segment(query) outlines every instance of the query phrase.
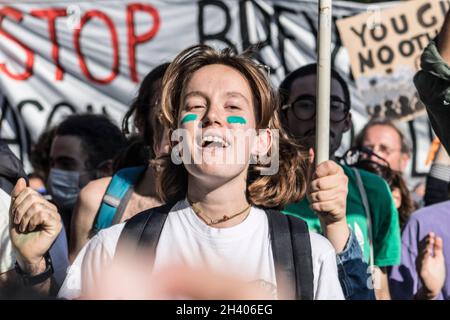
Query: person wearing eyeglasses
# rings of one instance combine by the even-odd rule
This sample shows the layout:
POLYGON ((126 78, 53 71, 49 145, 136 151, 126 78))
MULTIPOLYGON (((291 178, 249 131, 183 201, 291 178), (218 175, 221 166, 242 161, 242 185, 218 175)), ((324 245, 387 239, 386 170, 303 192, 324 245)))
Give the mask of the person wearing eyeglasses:
MULTIPOLYGON (((364 147, 369 149, 374 153, 369 159, 383 165, 385 160, 390 168, 400 174, 404 178, 404 173, 407 169, 411 155, 411 147, 410 143, 402 132, 395 123, 388 119, 372 119, 367 123, 355 138, 354 145, 359 148, 364 147)), ((425 193, 425 180, 421 180, 420 183, 415 186, 409 183, 407 185, 411 190, 411 195, 413 198, 415 207, 419 207, 423 206, 425 193)), ((393 190, 394 198, 396 194, 393 190)), ((411 182, 406 180, 404 182, 411 182)))
MULTIPOLYGON (((401 131, 390 120, 372 120, 365 125, 355 140, 355 145, 359 147, 363 146, 373 151, 377 155, 387 161, 391 169, 400 172, 404 172, 408 164, 410 157, 410 148, 409 143, 401 131)), ((372 157, 371 159, 376 162, 380 162, 377 157, 372 157)))
MULTIPOLYGON (((280 93, 285 96, 289 97, 282 106, 282 115, 287 115, 284 119, 290 135, 309 147, 314 146, 315 136, 316 96, 316 64, 311 64, 294 71, 284 79, 280 86, 280 93)), ((331 122, 330 131, 330 152, 338 149, 341 143, 343 133, 349 130, 351 126, 350 99, 350 94, 347 86, 345 82, 335 70, 332 70, 332 81, 330 103, 330 118, 331 122)))
MULTIPOLYGON (((348 190, 346 214, 346 219, 338 223, 346 223, 358 240, 364 255, 364 261, 371 265, 370 270, 377 270, 372 273, 374 282, 376 299, 390 299, 387 271, 389 267, 399 264, 401 251, 399 219, 392 195, 388 185, 383 179, 376 175, 363 170, 354 170, 347 166, 341 165, 348 178, 348 190)), ((281 117, 284 128, 297 142, 310 150, 314 150, 316 127, 316 80, 317 64, 310 64, 292 72, 281 82, 279 90, 282 97, 281 117)), ((330 159, 336 159, 335 154, 341 143, 343 134, 351 129, 351 99, 347 84, 337 71, 332 68, 331 73, 330 122, 330 159)), ((309 198, 286 206, 283 212, 300 217, 307 221, 310 230, 324 233, 322 220, 324 219, 310 208, 309 198)))

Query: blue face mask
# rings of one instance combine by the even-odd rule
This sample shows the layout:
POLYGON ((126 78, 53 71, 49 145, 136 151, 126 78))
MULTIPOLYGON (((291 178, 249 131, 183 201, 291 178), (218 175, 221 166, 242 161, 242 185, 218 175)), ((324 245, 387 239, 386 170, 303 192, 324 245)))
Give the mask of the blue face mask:
POLYGON ((77 171, 70 171, 51 168, 47 181, 49 194, 51 195, 53 200, 59 208, 61 210, 71 213, 75 205, 78 196, 80 192, 80 173, 77 171))

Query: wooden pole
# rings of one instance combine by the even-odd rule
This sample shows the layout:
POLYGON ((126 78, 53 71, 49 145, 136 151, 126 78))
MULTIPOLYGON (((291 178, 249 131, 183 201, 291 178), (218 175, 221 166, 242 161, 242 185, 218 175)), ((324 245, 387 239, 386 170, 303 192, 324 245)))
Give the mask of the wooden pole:
POLYGON ((315 159, 316 165, 329 159, 329 146, 330 124, 330 103, 331 69, 331 37, 332 15, 332 0, 319 0, 319 31, 318 36, 319 40, 317 70, 317 84, 316 127, 316 142, 315 159))

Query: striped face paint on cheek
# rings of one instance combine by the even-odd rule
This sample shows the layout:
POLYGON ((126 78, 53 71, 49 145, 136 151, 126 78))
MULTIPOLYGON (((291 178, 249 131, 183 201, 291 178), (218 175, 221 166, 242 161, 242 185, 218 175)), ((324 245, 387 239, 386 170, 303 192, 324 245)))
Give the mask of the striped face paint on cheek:
POLYGON ((197 115, 195 114, 187 114, 189 115, 185 115, 181 121, 181 124, 185 124, 184 123, 197 120, 197 115))
POLYGON ((230 116, 226 118, 228 119, 227 120, 229 124, 246 124, 246 122, 245 118, 244 118, 240 116, 230 116))

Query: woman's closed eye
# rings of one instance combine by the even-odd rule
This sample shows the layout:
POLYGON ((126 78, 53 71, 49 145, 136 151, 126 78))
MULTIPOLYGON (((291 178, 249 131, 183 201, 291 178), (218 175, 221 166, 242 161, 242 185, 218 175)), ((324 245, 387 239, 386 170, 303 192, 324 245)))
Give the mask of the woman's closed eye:
POLYGON ((241 107, 240 107, 236 105, 228 105, 224 108, 231 110, 241 110, 241 107))
POLYGON ((184 108, 188 111, 196 110, 200 110, 206 108, 206 106, 205 105, 197 104, 192 104, 194 105, 189 105, 184 108))

